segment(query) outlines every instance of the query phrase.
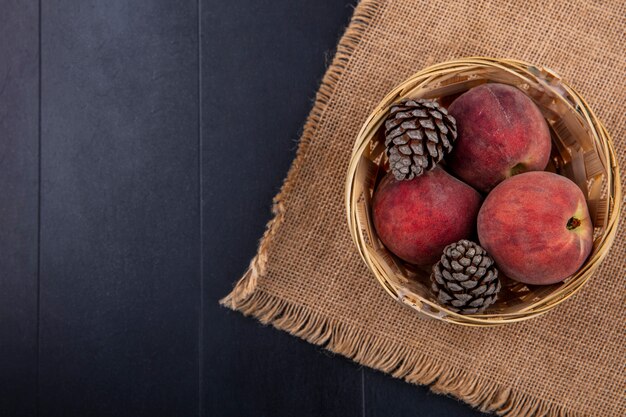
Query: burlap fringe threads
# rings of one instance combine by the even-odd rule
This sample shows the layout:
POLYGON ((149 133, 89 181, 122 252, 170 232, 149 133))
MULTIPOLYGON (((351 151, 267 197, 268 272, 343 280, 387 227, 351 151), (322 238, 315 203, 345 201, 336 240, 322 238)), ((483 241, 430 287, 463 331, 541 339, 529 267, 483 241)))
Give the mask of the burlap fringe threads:
POLYGON ((377 1, 364 6, 360 4, 356 9, 350 26, 339 42, 333 61, 323 78, 315 99, 315 104, 306 121, 295 158, 279 193, 274 197, 272 211, 274 218, 267 223, 265 232, 260 241, 257 255, 252 259, 247 273, 241 279, 230 294, 219 302, 223 305, 237 310, 240 302, 246 299, 256 288, 257 277, 265 275, 267 260, 267 250, 278 228, 283 221, 285 209, 283 202, 283 196, 288 194, 296 182, 305 155, 315 134, 317 126, 325 111, 337 84, 362 36, 381 6, 381 2, 377 1))
POLYGON ((264 276, 266 272, 268 246, 284 218, 283 196, 289 193, 296 183, 301 164, 333 92, 362 36, 382 5, 382 0, 358 5, 353 16, 351 25, 341 39, 334 58, 321 83, 314 106, 306 122, 295 160, 279 193, 274 199, 273 210, 274 218, 270 221, 260 242, 257 255, 253 258, 245 275, 236 285, 231 293, 219 302, 224 306, 254 317, 264 324, 270 324, 293 335, 347 357, 361 364, 381 371, 414 384, 429 385, 433 392, 452 395, 485 412, 494 412, 503 416, 540 417, 581 417, 584 415, 563 409, 560 405, 533 398, 524 394, 512 392, 510 388, 500 386, 494 382, 468 375, 465 371, 444 365, 388 338, 382 339, 378 336, 360 329, 356 330, 345 324, 333 319, 322 317, 316 312, 304 306, 295 305, 257 289, 258 278, 264 276))

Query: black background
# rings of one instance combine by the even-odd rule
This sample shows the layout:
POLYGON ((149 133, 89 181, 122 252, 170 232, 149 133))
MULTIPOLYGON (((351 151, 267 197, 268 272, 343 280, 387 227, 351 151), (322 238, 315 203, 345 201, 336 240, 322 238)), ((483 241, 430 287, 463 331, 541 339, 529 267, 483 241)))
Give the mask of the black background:
POLYGON ((121 0, 0 0, 0 416, 471 416, 480 414, 459 402, 368 369, 219 306, 217 302, 244 271, 271 214, 269 208, 295 153, 297 141, 318 85, 355 4, 343 0, 133 1, 121 0))

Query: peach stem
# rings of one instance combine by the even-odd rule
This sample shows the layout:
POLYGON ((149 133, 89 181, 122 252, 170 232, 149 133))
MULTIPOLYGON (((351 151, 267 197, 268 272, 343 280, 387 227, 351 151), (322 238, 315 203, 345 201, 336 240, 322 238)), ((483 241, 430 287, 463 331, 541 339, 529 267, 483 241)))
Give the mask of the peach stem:
POLYGON ((568 221, 566 226, 568 230, 572 230, 580 226, 581 225, 581 221, 578 219, 574 217, 571 217, 568 221))

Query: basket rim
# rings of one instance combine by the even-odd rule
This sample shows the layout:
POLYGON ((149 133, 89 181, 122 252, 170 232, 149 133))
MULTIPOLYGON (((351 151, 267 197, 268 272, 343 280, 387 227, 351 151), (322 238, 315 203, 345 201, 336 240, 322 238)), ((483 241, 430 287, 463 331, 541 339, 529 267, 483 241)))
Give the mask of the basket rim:
MULTIPOLYGON (((456 324, 484 327, 522 321, 544 314, 575 294, 589 279, 608 253, 616 235, 622 199, 619 169, 616 153, 609 133, 580 94, 551 69, 514 59, 473 56, 438 63, 425 68, 412 75, 394 87, 378 104, 366 119, 358 133, 353 147, 345 183, 345 202, 348 226, 353 240, 362 259, 389 295, 397 301, 412 308, 422 315, 435 319, 456 324), (467 69, 478 69, 486 67, 497 68, 510 73, 521 79, 525 79, 525 74, 532 76, 534 72, 544 73, 557 80, 559 84, 576 102, 576 108, 562 97, 563 102, 582 117, 590 130, 589 135, 598 153, 602 152, 608 162, 606 179, 609 204, 606 209, 609 215, 605 220, 605 227, 597 245, 579 271, 567 278, 568 282, 552 293, 515 312, 466 315, 456 313, 415 293, 410 294, 418 299, 407 302, 395 286, 387 279, 384 271, 376 267, 365 242, 356 208, 358 196, 353 193, 357 170, 363 153, 369 146, 371 137, 379 128, 384 120, 388 106, 417 85, 419 80, 423 85, 431 77, 467 69), (422 309, 425 304, 443 312, 444 316, 422 309)), ((557 96, 561 96, 550 85, 543 85, 557 96)))

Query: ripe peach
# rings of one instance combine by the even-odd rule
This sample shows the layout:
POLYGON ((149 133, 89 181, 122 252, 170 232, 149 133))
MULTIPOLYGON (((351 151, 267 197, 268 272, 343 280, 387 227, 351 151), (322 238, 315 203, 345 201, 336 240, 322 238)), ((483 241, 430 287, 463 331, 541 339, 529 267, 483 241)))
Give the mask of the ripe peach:
POLYGON ((477 191, 453 177, 438 166, 431 170, 412 180, 398 181, 389 173, 380 183, 375 193, 373 201, 373 220, 378 235, 387 248, 399 257, 411 263, 421 265, 432 264, 439 258, 444 247, 453 242, 470 237, 475 229, 475 222, 481 201, 481 196, 477 191))
POLYGON ((471 89, 460 96, 450 105, 449 112, 457 120, 458 137, 448 161, 449 168, 461 179, 480 191, 487 192, 504 179, 519 173, 545 169, 549 159, 551 148, 549 128, 538 107, 522 92, 514 87, 502 84, 489 83, 471 89))
POLYGON ((513 279, 529 284, 545 285, 561 281, 577 271, 589 255, 592 247, 593 228, 584 196, 576 184, 565 177, 550 172, 530 172, 514 176, 504 181, 493 189, 486 199, 479 212, 477 224, 480 243, 494 259, 500 271, 513 279))

